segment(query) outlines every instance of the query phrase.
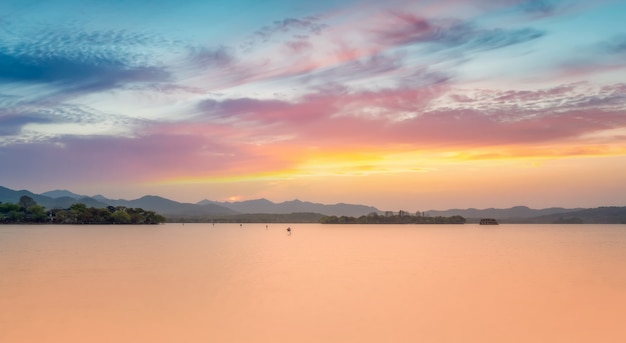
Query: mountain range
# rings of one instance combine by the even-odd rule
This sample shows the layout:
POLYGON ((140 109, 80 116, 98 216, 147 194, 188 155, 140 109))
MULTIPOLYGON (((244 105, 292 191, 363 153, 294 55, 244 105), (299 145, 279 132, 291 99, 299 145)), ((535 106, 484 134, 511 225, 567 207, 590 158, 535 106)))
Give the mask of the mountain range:
POLYGON ((83 203, 90 207, 103 208, 109 206, 121 206, 139 208, 154 211, 168 217, 191 218, 245 214, 280 214, 303 213, 317 213, 329 216, 335 215, 340 216, 357 216, 366 215, 373 212, 380 213, 381 211, 371 206, 348 204, 342 203, 330 205, 295 200, 278 203, 274 203, 266 199, 261 199, 237 202, 220 202, 205 200, 195 203, 182 203, 154 195, 148 195, 134 200, 110 199, 101 195, 91 196, 81 195, 65 190, 55 190, 38 194, 25 190, 13 190, 0 186, 0 202, 8 202, 17 203, 21 196, 29 196, 40 205, 48 209, 59 208, 67 208, 74 203, 83 203))
POLYGON ((494 208, 482 209, 476 209, 472 208, 468 209, 453 209, 442 211, 431 210, 426 212, 427 215, 432 216, 448 216, 459 215, 468 218, 506 218, 510 220, 525 218, 531 218, 549 215, 555 215, 583 210, 580 208, 575 208, 569 209, 556 207, 541 209, 534 209, 524 206, 517 206, 506 209, 498 209, 494 208))
MULTIPOLYGON (((184 220, 189 219, 201 220, 219 217, 240 216, 253 214, 278 215, 286 215, 294 213, 311 213, 328 216, 346 216, 357 217, 374 213, 385 213, 373 206, 340 203, 331 205, 295 200, 278 203, 272 202, 266 199, 260 199, 236 202, 223 202, 211 201, 206 199, 196 203, 183 203, 152 195, 147 195, 134 200, 110 199, 101 195, 91 196, 77 194, 67 190, 55 190, 38 194, 25 190, 14 190, 0 186, 0 202, 7 202, 18 203, 21 196, 29 196, 40 205, 48 209, 59 208, 67 208, 76 203, 83 203, 89 207, 103 208, 109 206, 120 206, 140 208, 157 212, 167 217, 184 220)), ((479 218, 495 218, 502 222, 511 223, 577 223, 581 222, 590 223, 626 223, 626 207, 602 207, 590 209, 580 208, 564 208, 556 207, 541 209, 534 209, 524 206, 516 206, 505 209, 490 208, 486 209, 452 209, 443 211, 429 210, 421 214, 428 216, 442 216, 447 217, 457 215, 463 216, 470 222, 477 222, 479 218)))

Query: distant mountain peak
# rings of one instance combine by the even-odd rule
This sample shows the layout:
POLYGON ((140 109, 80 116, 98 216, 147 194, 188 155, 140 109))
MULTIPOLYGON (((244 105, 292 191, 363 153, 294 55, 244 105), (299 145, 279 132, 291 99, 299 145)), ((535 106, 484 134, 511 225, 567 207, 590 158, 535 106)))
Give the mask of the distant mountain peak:
POLYGON ((77 194, 67 190, 54 190, 46 192, 40 194, 40 195, 45 196, 52 198, 58 198, 67 197, 77 199, 88 197, 89 196, 81 195, 77 194))
POLYGON ((40 204, 48 208, 68 208, 72 203, 81 202, 96 207, 117 206, 138 207, 159 212, 166 215, 179 216, 195 216, 199 217, 216 214, 227 215, 242 213, 253 214, 263 213, 268 214, 317 213, 324 215, 334 215, 359 216, 381 211, 371 206, 341 203, 329 205, 304 201, 296 199, 279 203, 275 203, 265 198, 233 202, 218 202, 205 199, 195 204, 179 202, 155 195, 145 195, 136 200, 110 199, 99 194, 92 197, 81 195, 65 190, 50 191, 40 195, 34 194, 27 191, 16 191, 0 186, 0 201, 18 202, 20 195, 29 195, 40 204))
POLYGON ((215 202, 213 201, 211 201, 207 199, 203 199, 203 200, 196 202, 196 205, 200 205, 215 204, 215 202))
POLYGON ((152 195, 145 195, 138 199, 163 199, 170 200, 165 198, 164 198, 160 196, 152 195))

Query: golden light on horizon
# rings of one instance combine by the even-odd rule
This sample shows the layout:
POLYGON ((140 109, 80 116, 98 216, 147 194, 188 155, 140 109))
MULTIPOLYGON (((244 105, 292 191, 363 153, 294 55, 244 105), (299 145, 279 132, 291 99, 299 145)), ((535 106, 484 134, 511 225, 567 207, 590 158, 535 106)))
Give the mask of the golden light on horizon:
MULTIPOLYGON (((178 176, 159 179, 149 183, 158 184, 206 184, 300 179, 330 177, 379 175, 400 177, 407 174, 440 172, 444 170, 467 170, 540 167, 547 161, 626 156, 626 147, 601 145, 559 146, 555 145, 534 147, 506 146, 429 150, 418 150, 401 147, 396 150, 385 149, 364 151, 356 149, 328 151, 310 150, 288 158, 289 164, 275 168, 272 163, 260 164, 251 169, 239 169, 199 175, 178 176)), ((464 178, 463 174, 458 174, 457 178, 464 178)))

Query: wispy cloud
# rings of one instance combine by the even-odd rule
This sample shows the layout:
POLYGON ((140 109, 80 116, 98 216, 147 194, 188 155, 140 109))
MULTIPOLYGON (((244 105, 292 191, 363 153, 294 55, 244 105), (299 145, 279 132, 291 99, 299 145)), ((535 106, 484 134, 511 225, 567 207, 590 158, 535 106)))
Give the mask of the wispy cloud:
MULTIPOLYGON (((7 136, 14 136, 18 135, 21 131, 22 127, 30 123, 46 123, 51 122, 47 119, 36 116, 12 115, 4 114, 0 116, 0 137, 7 136)), ((0 138, 0 144, 1 146, 2 139, 0 138)))
POLYGON ((259 36, 265 41, 269 40, 274 35, 292 32, 301 33, 320 34, 321 32, 326 26, 325 24, 319 23, 319 18, 311 16, 304 18, 286 18, 282 20, 275 21, 270 25, 266 26, 255 32, 255 35, 259 36))
MULTIPOLYGON (((623 85, 612 87, 596 87, 585 83, 564 85, 548 89, 528 91, 474 91, 470 92, 446 88, 394 89, 372 92, 308 95, 295 102, 272 100, 234 99, 223 101, 207 100, 199 104, 199 108, 213 118, 229 119, 234 122, 252 124, 265 135, 269 129, 279 135, 294 133, 297 140, 309 144, 334 144, 338 142, 358 146, 374 146, 383 144, 423 146, 428 145, 502 145, 535 144, 563 139, 576 139, 582 135, 626 125, 626 120, 621 113, 626 109, 626 99, 623 85), (454 100, 441 106, 443 98, 454 100), (351 128, 348 133, 344 128, 351 128)), ((242 124, 243 130, 249 125, 242 124)))
POLYGON ((284 42, 291 44, 298 42, 303 45, 311 36, 320 35, 327 25, 321 22, 320 18, 315 16, 305 16, 307 17, 296 18, 290 17, 274 21, 270 24, 264 25, 242 42, 239 46, 244 52, 250 52, 261 45, 273 42, 284 42))
POLYGON ((564 82, 570 82, 578 80, 594 81, 602 83, 607 79, 614 79, 614 82, 621 82, 623 78, 621 76, 626 70, 626 66, 623 62, 626 52, 626 36, 620 35, 615 35, 611 37, 599 37, 595 41, 577 46, 556 58, 546 61, 537 67, 536 72, 527 76, 526 78, 533 81, 541 81, 560 80, 564 82))
MULTIPOLYGON (((52 146, 25 145, 4 148, 4 156, 16 156, 27 151, 37 160, 44 159, 43 154, 63 151, 73 159, 63 162, 69 165, 78 161, 90 165, 92 176, 120 165, 128 166, 124 172, 118 172, 120 178, 133 178, 147 174, 156 179, 183 175, 198 177, 245 175, 295 168, 308 153, 331 148, 335 151, 377 151, 390 149, 397 152, 430 149, 458 151, 463 146, 473 158, 486 158, 470 152, 497 147, 511 157, 518 152, 523 158, 532 150, 549 155, 552 144, 565 141, 577 142, 570 146, 581 146, 599 142, 584 137, 626 126, 623 112, 626 107, 626 99, 622 96, 626 85, 599 88, 586 84, 572 84, 536 91, 507 91, 497 92, 481 91, 413 89, 347 94, 312 94, 293 102, 251 99, 207 100, 197 105, 205 114, 187 123, 153 123, 143 126, 139 134, 121 139, 109 137, 58 137, 52 146), (453 107, 433 107, 433 101, 456 94, 467 94, 453 107), (411 112, 413 116, 397 117, 401 112, 411 112)), ((567 150, 569 154, 588 154, 598 150, 558 148, 567 150)), ((601 144, 624 144, 616 136, 613 140, 601 144)))
POLYGON ((189 58, 190 62, 202 68, 221 68, 226 67, 235 62, 235 57, 231 49, 224 46, 221 46, 216 48, 200 47, 189 47, 189 58))
POLYGON ((611 54, 622 55, 626 54, 626 34, 616 36, 612 39, 610 41, 604 42, 600 44, 601 51, 611 54))
POLYGON ((48 86, 50 96, 65 99, 79 95, 99 92, 122 87, 127 84, 166 81, 172 79, 170 74, 159 59, 157 51, 162 48, 175 46, 180 43, 165 39, 156 34, 111 29, 107 30, 86 29, 71 22, 53 26, 42 23, 31 24, 23 27, 15 23, 0 31, 0 81, 21 84, 39 84, 48 86))
POLYGON ((196 178, 302 172, 309 168, 332 174, 332 167, 358 166, 371 172, 414 168, 400 158, 429 150, 438 156, 462 156, 467 160, 492 157, 563 156, 618 154, 624 150, 626 91, 624 83, 626 41, 616 14, 626 10, 623 4, 613 1, 592 2, 539 0, 349 1, 255 6, 252 14, 246 6, 216 5, 211 2, 190 2, 181 7, 175 1, 86 4, 77 0, 56 3, 23 3, 0 17, 0 159, 12 161, 0 169, 2 179, 35 179, 37 165, 50 165, 50 179, 62 180, 68 176, 86 181, 101 178, 119 182, 192 177, 196 178), (350 156, 366 156, 368 161, 349 161, 350 156), (314 164, 328 155, 333 164, 314 164))
POLYGON ((39 141, 65 135, 108 134, 116 135, 129 133, 130 116, 103 112, 91 106, 71 102, 82 97, 142 85, 148 86, 171 81, 172 75, 150 55, 151 45, 162 43, 157 36, 113 30, 104 31, 82 30, 71 31, 67 25, 59 28, 43 25, 19 29, 15 23, 0 32, 0 93, 7 93, 0 108, 0 119, 4 123, 2 144, 39 141), (147 50, 135 50, 139 47, 147 50))
POLYGON ((524 11, 533 15, 542 16, 548 16, 554 14, 557 10, 557 5, 555 1, 545 0, 527 0, 521 2, 520 6, 524 11))
POLYGON ((134 130, 146 125, 146 121, 137 119, 130 116, 103 112, 90 107, 66 104, 59 104, 54 106, 32 105, 25 106, 23 105, 0 109, 0 123, 4 127, 0 132, 0 147, 15 144, 25 144, 51 141, 65 137, 73 136, 106 135, 114 137, 119 136, 132 136, 134 130))
POLYGON ((475 24, 457 19, 434 19, 420 17, 412 14, 395 12, 390 14, 391 24, 387 24, 385 28, 380 28, 374 31, 379 43, 385 45, 391 45, 432 44, 441 48, 453 48, 464 51, 483 50, 491 50, 526 42, 542 37, 545 33, 539 30, 530 28, 516 29, 490 29, 480 28, 475 24))

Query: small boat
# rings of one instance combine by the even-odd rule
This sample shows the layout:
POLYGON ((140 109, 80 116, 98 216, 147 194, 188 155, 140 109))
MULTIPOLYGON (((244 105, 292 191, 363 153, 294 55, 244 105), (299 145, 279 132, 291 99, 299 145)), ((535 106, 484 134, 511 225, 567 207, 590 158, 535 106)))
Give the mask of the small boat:
POLYGON ((499 225, 499 224, 496 219, 492 218, 485 218, 481 219, 479 224, 482 225, 499 225))

